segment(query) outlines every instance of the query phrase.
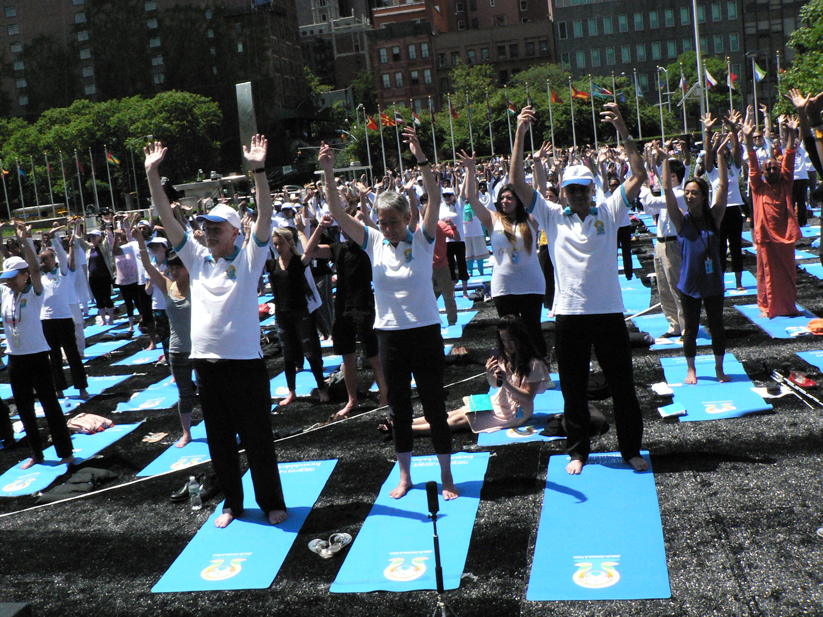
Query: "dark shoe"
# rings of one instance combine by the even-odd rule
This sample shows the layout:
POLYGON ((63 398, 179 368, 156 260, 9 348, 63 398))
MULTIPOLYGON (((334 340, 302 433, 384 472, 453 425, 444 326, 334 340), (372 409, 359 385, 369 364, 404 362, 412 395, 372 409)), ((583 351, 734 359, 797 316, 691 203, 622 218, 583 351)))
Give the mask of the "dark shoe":
POLYGON ((207 474, 201 485, 201 490, 200 494, 202 503, 205 503, 212 499, 221 491, 215 475, 213 474, 207 474))
POLYGON ((661 338, 677 338, 681 337, 681 333, 674 331, 671 330, 661 335, 661 338))
MULTIPOLYGON (((188 481, 180 489, 176 491, 171 494, 170 499, 173 503, 179 503, 184 502, 189 500, 188 481)), ((202 494, 201 497, 202 500, 202 494)))

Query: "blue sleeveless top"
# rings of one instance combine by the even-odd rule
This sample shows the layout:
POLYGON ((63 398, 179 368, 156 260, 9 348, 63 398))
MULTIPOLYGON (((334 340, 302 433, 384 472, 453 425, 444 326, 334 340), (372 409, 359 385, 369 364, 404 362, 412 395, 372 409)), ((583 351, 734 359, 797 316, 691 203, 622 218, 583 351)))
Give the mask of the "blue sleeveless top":
POLYGON ((723 274, 720 267, 719 246, 719 236, 712 230, 700 230, 690 215, 686 214, 684 224, 678 235, 682 260, 680 278, 677 288, 684 294, 694 298, 703 298, 724 294, 723 274))

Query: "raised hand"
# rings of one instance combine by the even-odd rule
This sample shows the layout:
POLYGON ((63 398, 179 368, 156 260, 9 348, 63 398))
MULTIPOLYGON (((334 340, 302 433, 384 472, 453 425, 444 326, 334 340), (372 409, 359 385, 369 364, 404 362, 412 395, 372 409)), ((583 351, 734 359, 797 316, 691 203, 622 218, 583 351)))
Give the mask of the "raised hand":
POLYGON ((732 128, 737 129, 742 121, 742 116, 738 110, 732 110, 728 116, 724 117, 724 122, 732 128))
POLYGON ((786 116, 786 124, 789 128, 793 130, 797 130, 800 124, 798 116, 786 116))
POLYGON ((615 128, 622 136, 629 133, 617 104, 611 102, 603 105, 604 111, 600 112, 601 120, 606 123, 612 124, 615 128))
POLYGON ((810 94, 804 97, 799 89, 795 88, 791 88, 786 94, 786 98, 792 102, 795 107, 799 110, 805 110, 806 107, 812 95, 810 94))
POLYGON ((409 144, 411 152, 417 161, 426 160, 426 157, 422 150, 418 137, 414 128, 410 126, 406 126, 403 131, 403 142, 409 144))
POLYGON ((544 159, 548 157, 551 151, 551 145, 547 142, 544 141, 540 149, 533 154, 533 159, 536 161, 544 159))
POLYGON ((806 106, 806 111, 812 126, 815 126, 819 124, 821 120, 821 113, 823 113, 823 91, 810 98, 806 106))
POLYGON ((332 151, 330 146, 324 142, 321 142, 321 145, 318 156, 318 162, 323 169, 328 171, 333 172, 333 164, 334 164, 332 151))
POLYGON ((747 108, 746 116, 741 128, 742 128, 743 134, 747 137, 751 136, 755 130, 754 113, 754 109, 752 105, 749 105, 747 108))
POLYGON ((717 123, 717 119, 713 118, 712 113, 708 112, 702 116, 701 115, 700 122, 704 125, 706 129, 709 129, 717 123))
POLYGON ((160 141, 153 142, 144 148, 145 160, 145 168, 147 172, 156 171, 164 159, 167 151, 160 141))
POLYGON ((471 156, 467 154, 464 149, 457 153, 456 155, 461 164, 468 169, 474 169, 476 166, 475 156, 474 152, 471 156))
POLYGON ((517 119, 517 130, 524 132, 535 122, 535 114, 533 106, 526 106, 521 111, 517 119))
POLYGON ((264 167, 267 153, 267 139, 262 135, 258 134, 251 137, 251 148, 248 148, 244 143, 243 150, 244 156, 250 167, 253 169, 264 167))

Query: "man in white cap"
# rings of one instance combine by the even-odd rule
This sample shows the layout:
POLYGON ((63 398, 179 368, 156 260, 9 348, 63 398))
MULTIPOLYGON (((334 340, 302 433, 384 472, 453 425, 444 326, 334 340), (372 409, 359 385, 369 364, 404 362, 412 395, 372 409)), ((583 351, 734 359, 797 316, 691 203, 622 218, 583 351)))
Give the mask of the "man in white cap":
POLYGON ((240 249, 235 242, 241 230, 241 219, 237 212, 227 204, 219 204, 200 217, 206 241, 206 248, 192 239, 175 218, 160 182, 159 167, 167 151, 158 141, 145 149, 145 166, 152 197, 169 239, 189 272, 191 288, 192 320, 192 359, 196 373, 212 463, 226 501, 222 514, 214 521, 217 527, 225 527, 243 513, 243 491, 236 438, 238 433, 246 450, 257 503, 273 525, 283 522, 287 516, 277 464, 270 417, 271 404, 269 378, 260 347, 257 283, 267 256, 271 232, 272 203, 264 166, 268 142, 261 134, 251 139, 251 148, 244 147, 244 155, 254 175, 258 198, 258 216, 252 227, 250 240, 240 249))

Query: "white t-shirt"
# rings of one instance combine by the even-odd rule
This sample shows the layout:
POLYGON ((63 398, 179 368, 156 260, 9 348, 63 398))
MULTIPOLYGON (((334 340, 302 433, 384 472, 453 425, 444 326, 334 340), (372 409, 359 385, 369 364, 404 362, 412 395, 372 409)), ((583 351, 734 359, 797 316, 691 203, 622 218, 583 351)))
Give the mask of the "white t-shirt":
POLYGON ((406 238, 395 247, 378 231, 365 226, 365 237, 362 247, 371 259, 376 310, 375 329, 390 330, 401 330, 441 324, 432 282, 432 266, 434 250, 434 238, 428 238, 421 223, 415 232, 408 231, 406 238))
POLYGON ((491 296, 495 297, 507 295, 545 294, 545 279, 539 264, 537 244, 538 232, 532 228, 532 240, 530 250, 527 250, 518 226, 514 227, 515 239, 515 244, 511 243, 505 235, 502 223, 498 217, 490 234, 491 238, 492 262, 491 296))
POLYGON ((261 357, 257 286, 268 252, 268 243, 260 245, 253 233, 251 240, 244 249, 238 249, 227 259, 213 257, 208 249, 187 234, 180 246, 174 247, 189 272, 191 285, 192 323, 191 333, 192 343, 191 359, 230 359, 247 360, 261 357))
POLYGON ((484 235, 482 224, 478 218, 474 214, 470 221, 466 221, 462 213, 464 213, 467 202, 464 198, 458 198, 458 209, 461 214, 460 218, 463 219, 462 223, 463 229, 463 238, 465 239, 473 237, 483 237, 484 235))
MULTIPOLYGON (((739 180, 740 170, 733 162, 727 166, 728 179, 727 202, 727 207, 738 206, 738 207, 744 203, 740 192, 739 180)), ((715 167, 704 175, 711 184, 712 194, 716 196, 719 185, 719 170, 715 167)))
POLYGON ((41 319, 45 320, 54 319, 72 319, 72 314, 70 304, 77 303, 76 296, 74 289, 76 272, 68 269, 62 274, 59 266, 49 273, 41 272, 41 279, 43 286, 43 305, 41 311, 41 319))
MULTIPOLYGON (((665 195, 655 196, 645 186, 641 190, 640 200, 645 213, 658 215, 657 230, 657 238, 677 237, 677 233, 676 228, 669 218, 666 204, 665 195)), ((679 208, 685 214, 688 209, 685 201, 683 189, 678 186, 673 189, 674 194, 679 208)))
POLYGON ((7 354, 12 355, 26 355, 44 352, 48 352, 50 348, 45 338, 40 317, 43 303, 43 294, 37 294, 31 284, 15 299, 12 291, 4 284, 0 289, 2 301, 2 314, 7 342, 7 354))
POLYGON ((598 206, 598 213, 594 215, 588 214, 582 222, 577 214, 565 215, 562 205, 547 202, 536 190, 531 213, 546 232, 550 254, 555 271, 555 293, 553 312, 558 315, 579 315, 623 313, 624 309, 621 289, 618 282, 617 249, 617 229, 628 224, 630 204, 624 198, 625 193, 622 187, 598 206))

